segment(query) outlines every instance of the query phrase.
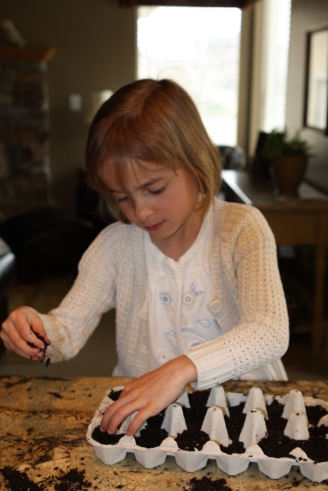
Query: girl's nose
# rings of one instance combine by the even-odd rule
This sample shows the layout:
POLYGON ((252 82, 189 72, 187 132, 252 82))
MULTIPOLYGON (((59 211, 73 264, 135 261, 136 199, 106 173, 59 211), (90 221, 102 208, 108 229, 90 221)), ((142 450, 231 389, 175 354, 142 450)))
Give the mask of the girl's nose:
POLYGON ((151 207, 146 203, 142 201, 138 201, 140 202, 135 202, 134 210, 136 218, 140 221, 145 221, 153 212, 151 207))

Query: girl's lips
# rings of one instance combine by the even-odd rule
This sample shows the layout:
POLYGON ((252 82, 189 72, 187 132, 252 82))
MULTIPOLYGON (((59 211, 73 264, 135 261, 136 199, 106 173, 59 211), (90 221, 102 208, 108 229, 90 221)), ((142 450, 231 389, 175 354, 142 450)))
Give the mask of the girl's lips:
POLYGON ((151 226, 146 226, 146 230, 149 232, 151 232, 159 230, 164 225, 165 221, 163 219, 163 221, 151 226))

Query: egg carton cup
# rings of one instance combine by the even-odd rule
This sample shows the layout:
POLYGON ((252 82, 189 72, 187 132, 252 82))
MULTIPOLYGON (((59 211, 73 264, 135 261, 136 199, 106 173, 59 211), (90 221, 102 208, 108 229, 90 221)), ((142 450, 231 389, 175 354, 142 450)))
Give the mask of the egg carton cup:
MULTIPOLYGON (((163 440, 159 446, 150 449, 138 446, 134 437, 124 435, 117 444, 109 445, 101 444, 92 438, 93 431, 100 423, 102 416, 109 405, 114 401, 108 397, 111 391, 120 391, 124 387, 118 387, 108 390, 96 411, 88 427, 86 438, 93 447, 98 458, 107 465, 112 465, 125 459, 128 453, 134 454, 136 460, 146 468, 153 468, 162 464, 166 461, 167 456, 174 457, 178 465, 187 472, 193 472, 203 468, 207 465, 208 460, 215 460, 219 469, 229 475, 234 476, 246 471, 251 462, 257 463, 260 471, 271 479, 277 479, 289 473, 292 466, 298 466, 302 475, 314 482, 321 482, 328 479, 328 462, 317 463, 307 457, 304 451, 297 446, 297 440, 309 439, 308 425, 306 410, 307 406, 321 406, 328 412, 328 403, 322 400, 303 396, 299 390, 292 390, 285 396, 263 395, 261 389, 254 387, 246 394, 225 392, 222 386, 216 386, 211 389, 206 405, 208 409, 201 429, 208 434, 210 439, 201 450, 187 451, 179 449, 175 439, 176 435, 186 429, 182 406, 190 407, 187 388, 182 394, 177 401, 166 408, 162 428, 166 429, 169 436, 163 440), (295 440, 295 449, 290 453, 291 457, 281 458, 267 457, 257 443, 266 435, 267 407, 275 400, 284 405, 283 416, 287 420, 284 434, 295 440), (244 443, 246 450, 243 454, 226 454, 219 445, 228 446, 230 442, 223 415, 229 415, 229 408, 240 404, 245 401, 244 412, 246 416, 245 423, 238 439, 244 443)), ((118 428, 118 433, 124 433, 135 414, 133 414, 118 428)), ((325 425, 328 433, 328 413, 318 421, 318 426, 325 425)), ((147 426, 147 421, 135 434, 139 436, 141 429, 147 426)))

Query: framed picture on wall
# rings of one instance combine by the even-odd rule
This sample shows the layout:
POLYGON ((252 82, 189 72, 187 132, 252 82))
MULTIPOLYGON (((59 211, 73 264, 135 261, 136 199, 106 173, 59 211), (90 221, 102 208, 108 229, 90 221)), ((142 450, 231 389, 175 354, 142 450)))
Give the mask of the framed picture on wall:
POLYGON ((323 132, 328 136, 328 22, 326 22, 309 28, 307 32, 307 50, 306 73, 305 109, 304 120, 304 127, 311 128, 323 132))

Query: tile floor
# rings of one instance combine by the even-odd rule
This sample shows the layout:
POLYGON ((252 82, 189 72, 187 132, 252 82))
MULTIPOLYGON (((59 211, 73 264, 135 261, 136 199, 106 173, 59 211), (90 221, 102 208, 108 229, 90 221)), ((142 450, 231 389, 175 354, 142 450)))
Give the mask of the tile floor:
MULTIPOLYGON (((13 375, 47 376, 52 377, 75 376, 110 376, 117 359, 115 345, 115 315, 113 311, 104 315, 99 325, 85 346, 76 357, 66 362, 56 363, 50 363, 49 367, 20 357, 8 350, 0 357, 0 376, 13 375)), ((60 301, 68 290, 75 279, 71 276, 65 276, 46 279, 34 284, 16 282, 10 290, 9 305, 10 310, 22 304, 31 306, 44 313, 57 306, 60 301)), ((287 352, 283 359, 284 364, 290 380, 327 380, 328 376, 327 355, 317 356, 311 354, 308 338, 301 336, 297 339, 293 339, 287 352)))

